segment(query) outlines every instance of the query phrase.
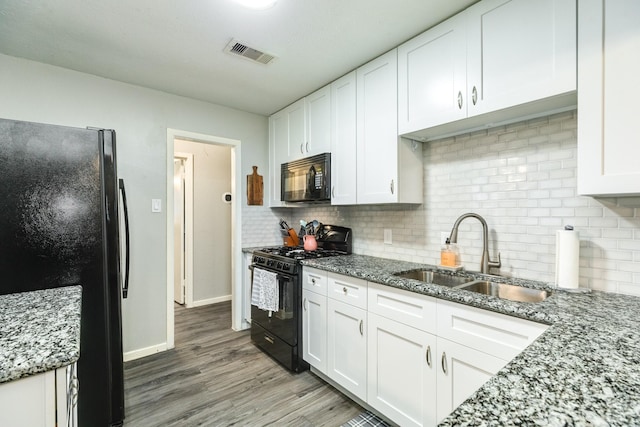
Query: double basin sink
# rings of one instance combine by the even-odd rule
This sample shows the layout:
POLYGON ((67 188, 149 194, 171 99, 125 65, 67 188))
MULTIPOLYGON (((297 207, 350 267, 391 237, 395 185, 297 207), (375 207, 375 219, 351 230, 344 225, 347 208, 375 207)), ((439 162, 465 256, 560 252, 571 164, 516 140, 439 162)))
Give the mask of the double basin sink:
POLYGON ((394 274, 395 276, 407 279, 411 279, 457 289, 465 290, 479 293, 513 301, 524 302, 539 302, 543 301, 551 295, 549 291, 523 287, 502 283, 498 283, 485 280, 477 280, 466 277, 451 275, 423 269, 418 269, 394 274))

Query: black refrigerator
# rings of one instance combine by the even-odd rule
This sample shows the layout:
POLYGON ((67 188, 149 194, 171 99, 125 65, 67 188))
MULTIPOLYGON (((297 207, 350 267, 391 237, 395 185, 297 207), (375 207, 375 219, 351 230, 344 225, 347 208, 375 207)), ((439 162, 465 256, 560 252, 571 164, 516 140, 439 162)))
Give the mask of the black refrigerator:
POLYGON ((78 376, 79 381, 78 418, 80 427, 121 426, 124 419, 124 391, 121 310, 121 296, 126 298, 129 265, 128 228, 124 182, 117 179, 115 131, 91 128, 84 129, 0 119, 0 294, 37 290, 78 284, 82 286, 81 337, 78 376), (123 249, 125 266, 121 268, 121 235, 124 242, 123 249))

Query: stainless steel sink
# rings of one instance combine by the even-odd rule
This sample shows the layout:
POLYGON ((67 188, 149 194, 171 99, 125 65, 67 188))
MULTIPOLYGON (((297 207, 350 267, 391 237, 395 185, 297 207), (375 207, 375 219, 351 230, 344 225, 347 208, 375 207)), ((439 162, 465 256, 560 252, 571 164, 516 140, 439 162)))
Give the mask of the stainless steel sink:
POLYGON ((550 291, 529 288, 501 283, 496 283, 488 281, 476 280, 458 287, 458 289, 466 290, 488 295, 495 296, 504 299, 522 302, 541 302, 551 295, 550 291))
POLYGON ((436 284, 449 287, 456 287, 468 283, 471 279, 464 277, 450 275, 429 270, 418 269, 394 274, 395 276, 408 279, 418 280, 423 282, 436 284))

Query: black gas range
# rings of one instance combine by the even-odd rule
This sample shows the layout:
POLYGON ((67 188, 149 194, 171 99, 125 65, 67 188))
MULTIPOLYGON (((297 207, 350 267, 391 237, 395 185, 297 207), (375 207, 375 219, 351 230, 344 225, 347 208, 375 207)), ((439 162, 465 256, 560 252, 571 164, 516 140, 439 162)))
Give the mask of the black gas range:
POLYGON ((277 310, 267 310, 251 304, 251 338, 256 345, 290 370, 298 372, 308 369, 309 365, 302 358, 302 269, 301 260, 351 254, 352 247, 352 232, 350 228, 328 225, 323 225, 316 235, 318 249, 306 252, 302 247, 270 247, 254 251, 251 267, 253 271, 252 288, 263 286, 262 279, 266 271, 275 282, 278 298, 277 310), (256 285, 256 275, 262 277, 256 285))

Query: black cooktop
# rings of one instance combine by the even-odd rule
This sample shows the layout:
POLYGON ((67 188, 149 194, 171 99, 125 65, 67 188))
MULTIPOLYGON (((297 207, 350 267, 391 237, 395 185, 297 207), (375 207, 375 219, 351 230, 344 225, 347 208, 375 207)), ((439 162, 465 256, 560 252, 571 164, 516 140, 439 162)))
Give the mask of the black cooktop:
POLYGON ((274 247, 264 248, 254 252, 263 255, 269 255, 283 257, 298 260, 319 258, 331 256, 344 255, 348 255, 347 251, 343 251, 319 248, 317 250, 307 251, 300 247, 292 247, 282 246, 280 247, 274 247))

